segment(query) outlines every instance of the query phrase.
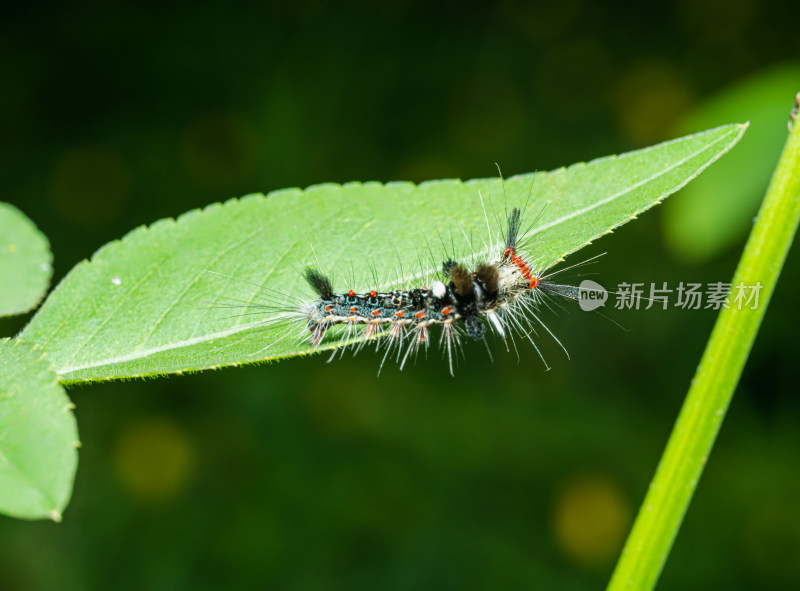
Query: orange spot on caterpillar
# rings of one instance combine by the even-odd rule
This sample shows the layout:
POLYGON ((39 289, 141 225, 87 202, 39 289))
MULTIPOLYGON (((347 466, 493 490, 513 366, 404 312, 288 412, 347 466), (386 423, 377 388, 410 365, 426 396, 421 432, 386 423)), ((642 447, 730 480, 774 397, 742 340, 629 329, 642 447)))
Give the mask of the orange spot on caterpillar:
POLYGON ((529 288, 532 289, 536 288, 538 285, 539 281, 537 277, 534 276, 530 278, 529 288))
POLYGON ((353 297, 355 296, 355 292, 352 290, 351 289, 348 293, 348 296, 352 298, 353 297))
POLYGON ((451 310, 449 307, 446 307, 441 310, 442 315, 446 315, 450 314, 451 310))
POLYGON ((330 312, 332 310, 332 306, 330 305, 326 305, 325 307, 325 311, 328 312, 330 312))
POLYGON ((376 293, 375 291, 370 291, 370 296, 371 298, 375 298, 377 294, 376 293))
POLYGON ((350 308, 350 311, 354 313, 357 312, 357 307, 354 306, 350 308))
POLYGON ((425 313, 424 311, 420 311, 415 314, 416 318, 420 319, 425 317, 425 313))
POLYGON ((380 316, 381 312, 380 310, 373 310, 372 313, 373 316, 380 316))
POLYGON ((395 313, 395 316, 399 317, 403 317, 405 315, 405 311, 404 310, 400 310, 395 313))

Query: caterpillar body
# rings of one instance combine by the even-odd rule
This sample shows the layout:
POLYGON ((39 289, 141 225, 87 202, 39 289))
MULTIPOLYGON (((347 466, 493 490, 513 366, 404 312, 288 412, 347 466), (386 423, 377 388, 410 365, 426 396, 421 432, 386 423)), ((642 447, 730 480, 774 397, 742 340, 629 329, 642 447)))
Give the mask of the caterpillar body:
POLYGON ((485 339, 488 327, 501 341, 515 345, 515 333, 530 341, 547 368, 547 364, 533 337, 540 328, 551 336, 566 352, 565 348, 539 317, 542 304, 547 305, 548 296, 559 296, 574 300, 579 299, 581 287, 555 283, 552 278, 572 267, 553 272, 520 250, 522 211, 514 207, 507 216, 498 241, 489 245, 489 251, 497 253, 486 260, 473 261, 472 267, 448 257, 426 286, 406 289, 335 292, 331 278, 318 268, 305 268, 304 278, 317 297, 309 301, 270 290, 265 302, 247 306, 262 312, 283 312, 258 323, 262 325, 287 324, 284 337, 298 341, 309 340, 314 349, 320 348, 334 327, 344 327, 336 335, 338 342, 331 358, 350 347, 357 352, 369 342, 377 342, 377 349, 386 348, 380 368, 394 354, 401 367, 421 351, 427 351, 431 340, 431 329, 438 326, 441 332, 439 340, 451 372, 464 337, 476 340, 485 339))

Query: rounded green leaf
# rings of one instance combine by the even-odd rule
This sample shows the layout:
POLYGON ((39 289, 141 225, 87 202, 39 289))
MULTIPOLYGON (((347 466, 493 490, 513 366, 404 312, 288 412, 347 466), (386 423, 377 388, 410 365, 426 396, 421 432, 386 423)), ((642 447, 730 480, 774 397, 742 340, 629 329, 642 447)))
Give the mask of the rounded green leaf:
POLYGON ((729 125, 616 157, 605 158, 548 173, 525 174, 502 182, 499 178, 463 182, 452 180, 426 182, 417 186, 407 183, 322 185, 303 190, 292 189, 234 200, 135 230, 120 241, 105 246, 88 262, 79 263, 51 295, 21 336, 46 347, 62 381, 70 382, 188 371, 302 354, 312 350, 306 339, 286 339, 286 326, 264 326, 264 316, 209 308, 208 302, 240 302, 246 305, 277 291, 288 296, 287 306, 296 308, 295 298, 309 298, 309 292, 301 277, 303 267, 318 260, 321 269, 334 275, 334 288, 394 288, 419 279, 425 265, 437 267, 446 256, 468 257, 472 250, 481 251, 491 232, 496 239, 505 206, 527 205, 531 256, 545 268, 629 220, 683 186, 737 142, 746 126, 729 125))
POLYGON ((697 263, 707 260, 734 246, 740 247, 752 226, 754 218, 787 135, 788 114, 800 80, 800 65, 786 65, 759 73, 752 78, 726 89, 694 110, 681 127, 682 130, 708 127, 728 121, 746 118, 751 122, 747 135, 733 153, 687 188, 683 197, 667 204, 662 216, 666 242, 673 252, 687 260, 697 263))
POLYGON ((27 312, 36 306, 46 292, 52 273, 52 256, 47 239, 25 215, 12 205, 0 202, 0 316, 12 315, 27 312))
POLYGON ((15 340, 0 339, 0 512, 17 517, 30 519, 49 518, 59 522, 63 510, 70 498, 77 464, 78 435, 70 401, 57 381, 57 375, 40 347, 15 340))

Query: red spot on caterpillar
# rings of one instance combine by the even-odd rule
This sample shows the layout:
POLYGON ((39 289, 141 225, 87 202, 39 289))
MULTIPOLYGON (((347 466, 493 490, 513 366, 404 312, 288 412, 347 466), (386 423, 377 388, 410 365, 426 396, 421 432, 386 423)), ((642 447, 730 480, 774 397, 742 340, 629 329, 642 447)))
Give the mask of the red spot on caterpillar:
POLYGON ((405 315, 405 311, 404 310, 400 310, 395 313, 396 318, 397 317, 402 317, 405 315))
POLYGON ((425 312, 424 311, 420 311, 415 314, 415 317, 419 319, 424 318, 425 314, 425 312))
POLYGON ((328 312, 330 312, 332 310, 332 306, 330 305, 326 305, 325 307, 325 311, 328 312))
POLYGON ((375 291, 370 291, 370 296, 371 298, 375 298, 377 294, 376 293, 375 291))
POLYGON ((504 252, 504 257, 509 258, 507 257, 512 257, 512 259, 515 255, 515 250, 512 248, 506 248, 504 252))
POLYGON ((538 285, 539 281, 537 277, 533 276, 530 280, 529 287, 531 289, 535 289, 538 285))
POLYGON ((351 289, 348 293, 348 296, 352 298, 353 297, 355 296, 355 292, 352 290, 351 289))
POLYGON ((373 310, 372 313, 373 316, 380 316, 381 312, 380 310, 373 310))
POLYGON ((441 310, 442 315, 446 315, 450 314, 451 310, 449 307, 446 307, 441 310))

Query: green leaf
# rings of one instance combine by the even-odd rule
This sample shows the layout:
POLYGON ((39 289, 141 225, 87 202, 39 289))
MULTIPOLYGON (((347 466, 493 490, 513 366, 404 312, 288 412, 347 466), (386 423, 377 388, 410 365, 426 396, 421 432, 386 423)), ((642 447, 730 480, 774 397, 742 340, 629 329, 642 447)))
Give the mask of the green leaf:
POLYGON ((76 423, 71 409, 72 405, 57 380, 57 375, 40 347, 15 340, 0 339, 0 512, 17 517, 31 519, 48 518, 59 522, 63 510, 70 498, 77 462, 78 437, 76 423))
POLYGON ((12 205, 0 202, 0 317, 27 312, 36 306, 46 292, 52 273, 52 256, 47 239, 25 215, 12 205))
POLYGON ((21 336, 46 347, 62 381, 71 382, 189 371, 301 354, 311 350, 305 339, 286 339, 286 326, 260 326, 264 316, 243 315, 209 308, 204 302, 237 301, 248 303, 260 296, 253 284, 301 298, 311 295, 301 276, 303 267, 313 262, 312 242, 322 270, 334 272, 334 288, 344 289, 343 275, 355 289, 392 288, 421 275, 420 257, 438 266, 448 252, 468 256, 470 245, 479 250, 488 233, 481 195, 495 234, 505 203, 528 206, 532 257, 547 267, 656 204, 688 182, 737 142, 747 126, 730 125, 616 157, 609 157, 551 172, 521 175, 507 180, 433 181, 416 186, 408 183, 321 185, 303 191, 292 189, 230 201, 133 231, 122 240, 105 246, 88 262, 79 263, 52 294, 21 336), (375 287, 373 273, 384 282, 375 287), (237 279, 210 274, 208 269, 237 279))
POLYGON ((662 216, 666 241, 673 252, 694 263, 701 263, 732 247, 742 245, 750 229, 786 137, 787 129, 787 97, 794 97, 800 77, 800 64, 781 66, 762 72, 725 90, 699 106, 682 124, 678 132, 715 126, 727 121, 747 118, 750 122, 747 135, 733 153, 686 189, 685 196, 667 204, 662 216), (741 170, 747 170, 748 174, 742 175, 741 170))

